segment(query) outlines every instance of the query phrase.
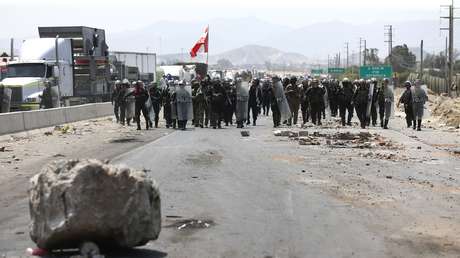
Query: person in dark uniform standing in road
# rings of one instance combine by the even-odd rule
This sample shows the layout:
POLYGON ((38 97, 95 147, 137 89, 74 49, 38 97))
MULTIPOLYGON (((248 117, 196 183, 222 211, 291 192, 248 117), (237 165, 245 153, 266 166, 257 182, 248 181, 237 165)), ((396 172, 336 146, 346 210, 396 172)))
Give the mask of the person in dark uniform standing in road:
POLYGON ((361 128, 363 129, 366 127, 367 121, 367 108, 368 104, 369 92, 368 84, 364 80, 360 80, 358 84, 359 85, 354 95, 353 100, 357 115, 360 121, 361 128))
POLYGON ((312 82, 311 88, 308 89, 306 94, 307 96, 308 102, 310 105, 312 123, 316 125, 322 125, 321 120, 322 110, 324 106, 324 91, 323 89, 319 87, 319 82, 317 79, 313 79, 312 82))
MULTIPOLYGON (((157 83, 153 82, 151 88, 150 86, 149 93, 150 97, 153 108, 153 110, 155 114, 155 119, 154 124, 155 122, 155 128, 158 128, 159 118, 159 113, 161 109, 162 101, 162 95, 160 90, 158 87, 157 83)), ((152 127, 152 124, 149 126, 152 127)))
POLYGON ((412 97, 412 93, 411 88, 412 86, 410 81, 406 81, 404 85, 406 89, 403 93, 398 102, 397 106, 399 107, 399 106, 401 102, 404 106, 404 111, 406 116, 406 120, 407 128, 410 128, 413 124, 413 128, 415 131, 416 127, 416 123, 415 118, 413 112, 412 97))
POLYGON ((251 124, 250 123, 250 113, 252 110, 252 114, 253 126, 256 126, 256 123, 259 112, 262 94, 260 87, 260 83, 259 79, 254 79, 249 89, 248 111, 247 125, 251 124))
POLYGON ((148 93, 145 89, 142 81, 138 81, 135 86, 133 91, 127 95, 126 96, 125 98, 132 95, 135 97, 135 118, 137 125, 137 130, 141 130, 140 121, 140 115, 142 111, 142 113, 145 119, 146 123, 146 130, 150 129, 149 128, 150 121, 149 120, 148 111, 145 104, 149 97, 148 93))
POLYGON ((40 108, 48 109, 53 108, 52 93, 51 89, 51 85, 49 81, 46 81, 45 84, 45 88, 41 96, 40 108))
POLYGON ((354 89, 354 85, 350 82, 348 78, 344 78, 342 82, 342 86, 338 88, 337 95, 337 99, 339 107, 339 112, 341 119, 342 126, 348 125, 351 126, 351 121, 353 116, 354 110, 352 102, 353 102, 354 89))
POLYGON ((290 80, 288 85, 286 86, 285 91, 286 97, 288 101, 290 110, 292 114, 292 117, 288 120, 288 124, 289 126, 293 124, 295 125, 297 124, 299 107, 300 105, 300 94, 299 89, 297 85, 297 79, 294 75, 290 80))

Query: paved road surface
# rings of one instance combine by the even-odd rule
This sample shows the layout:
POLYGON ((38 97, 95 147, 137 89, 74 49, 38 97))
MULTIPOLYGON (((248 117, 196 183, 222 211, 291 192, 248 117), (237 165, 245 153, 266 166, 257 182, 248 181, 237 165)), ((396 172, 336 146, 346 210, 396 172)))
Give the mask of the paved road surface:
MULTIPOLYGON (((381 134, 392 145, 368 149, 346 148, 327 144, 324 138, 319 146, 302 146, 288 137, 275 137, 270 119, 262 118, 257 127, 249 127, 250 137, 244 138, 235 127, 220 130, 204 129, 176 131, 162 129, 138 133, 128 128, 119 129, 115 124, 101 126, 96 133, 85 135, 42 136, 36 144, 33 139, 26 140, 19 146, 13 142, 9 147, 22 159, 22 163, 3 164, 8 168, 0 171, 8 180, 0 181, 0 257, 17 257, 25 255, 25 248, 33 246, 28 236, 27 180, 59 150, 67 158, 110 158, 112 162, 148 170, 150 175, 159 182, 162 198, 163 228, 159 239, 134 251, 112 254, 107 257, 214 257, 299 257, 460 257, 460 166, 459 157, 446 150, 459 145, 459 137, 457 133, 428 130, 417 132, 403 128, 401 119, 392 121, 391 125, 395 130, 371 128, 369 132, 381 134), (38 143, 47 145, 49 149, 34 151, 38 156, 25 155, 38 143), (111 143, 113 139, 125 139, 133 136, 137 140, 131 143, 111 143)), ((326 129, 310 128, 309 132, 333 133, 350 131, 357 134, 361 129, 333 128, 326 129)), ((10 161, 12 155, 5 152, 0 158, 10 161)))
MULTIPOLYGON (((149 174, 159 182, 162 195, 163 220, 163 230, 158 241, 150 243, 148 247, 170 257, 380 257, 424 257, 445 256, 459 257, 459 238, 441 240, 427 236, 411 227, 420 219, 441 216, 444 210, 436 208, 444 201, 419 210, 425 203, 424 189, 412 190, 413 186, 388 184, 390 174, 403 178, 412 173, 416 176, 431 178, 430 173, 423 175, 429 165, 413 166, 413 173, 405 169, 415 164, 398 163, 375 159, 370 165, 368 160, 351 157, 350 150, 332 152, 323 146, 315 147, 301 146, 288 140, 273 136, 271 125, 268 119, 262 119, 260 126, 248 128, 252 136, 245 138, 241 137, 240 131, 233 128, 220 130, 200 129, 174 133, 118 158, 115 162, 150 170, 149 174), (199 220, 209 224, 202 227, 187 221, 199 220), (410 204, 403 204, 414 196, 421 197, 410 204), (423 211, 430 215, 424 217, 423 211), (381 170, 387 174, 378 174, 381 170)), ((389 136, 406 142, 409 147, 419 143, 401 133, 390 131, 389 136)), ((453 162, 458 168, 459 162, 448 157, 441 162, 453 162)), ((454 217, 449 222, 458 227, 458 219, 454 217)), ((446 212, 458 212, 458 201, 453 209, 446 212)), ((444 228, 446 223, 439 222, 439 227, 444 228)))

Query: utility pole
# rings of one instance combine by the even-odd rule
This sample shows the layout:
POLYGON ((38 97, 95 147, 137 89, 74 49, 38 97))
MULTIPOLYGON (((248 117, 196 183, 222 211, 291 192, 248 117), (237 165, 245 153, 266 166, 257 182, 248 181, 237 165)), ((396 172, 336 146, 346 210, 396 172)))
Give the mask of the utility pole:
POLYGON ((360 36, 359 43, 359 62, 358 66, 361 66, 361 60, 362 46, 362 39, 360 36))
POLYGON ((346 67, 348 70, 349 66, 349 42, 347 42, 345 43, 346 53, 346 67))
POLYGON ((11 38, 10 41, 10 61, 13 61, 14 59, 14 38, 11 38))
POLYGON ((338 66, 336 67, 340 67, 341 65, 341 54, 339 51, 338 56, 338 66))
POLYGON ((445 44, 445 75, 446 89, 446 93, 449 93, 449 85, 448 62, 448 37, 446 37, 445 44))
POLYGON ((359 50, 360 48, 359 59, 359 66, 361 66, 361 64, 366 65, 366 55, 367 49, 366 44, 366 40, 362 38, 360 38, 360 46, 359 50), (361 55, 363 55, 363 62, 361 62, 361 55), (364 49, 364 54, 362 54, 363 52, 364 49))
POLYGON ((388 44, 388 60, 391 65, 392 63, 392 58, 393 34, 393 26, 391 25, 385 25, 384 28, 386 30, 384 34, 387 38, 388 39, 384 42, 388 44))
MULTIPOLYGON (((449 15, 440 17, 442 19, 448 19, 449 24, 448 28, 441 28, 441 30, 448 30, 449 32, 448 40, 449 44, 448 48, 447 77, 446 82, 447 80, 447 92, 450 97, 451 93, 451 86, 454 81, 453 77, 454 75, 454 61, 455 63, 454 56, 454 41, 453 37, 454 31, 454 19, 458 19, 458 17, 454 17, 454 0, 452 0, 451 5, 444 6, 446 5, 440 6, 442 7, 447 7, 449 11, 449 15)), ((446 54, 447 56, 447 51, 446 54)))
POLYGON ((367 42, 368 41, 364 40, 364 62, 363 60, 364 67, 366 65, 367 53, 367 45, 366 47, 367 42))
POLYGON ((423 53, 424 42, 425 41, 421 40, 420 51, 420 66, 419 79, 422 79, 423 75, 423 61, 424 55, 423 57, 424 51, 423 53))

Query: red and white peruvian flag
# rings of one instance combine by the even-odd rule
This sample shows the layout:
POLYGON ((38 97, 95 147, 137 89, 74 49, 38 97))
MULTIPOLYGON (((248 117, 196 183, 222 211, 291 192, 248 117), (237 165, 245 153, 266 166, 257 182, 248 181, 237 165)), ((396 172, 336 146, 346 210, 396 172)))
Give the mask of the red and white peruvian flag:
POLYGON ((196 57, 198 52, 200 52, 204 47, 204 53, 208 53, 208 44, 209 36, 208 34, 209 26, 207 26, 204 33, 193 47, 190 52, 190 54, 192 58, 196 57))

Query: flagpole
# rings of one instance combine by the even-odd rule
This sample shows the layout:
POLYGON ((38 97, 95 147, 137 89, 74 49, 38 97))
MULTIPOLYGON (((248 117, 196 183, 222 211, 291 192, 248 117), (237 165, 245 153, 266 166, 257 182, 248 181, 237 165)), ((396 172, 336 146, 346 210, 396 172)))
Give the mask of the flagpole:
POLYGON ((209 57, 209 23, 208 25, 208 35, 207 33, 208 40, 207 45, 208 43, 208 50, 207 48, 208 52, 207 50, 206 63, 208 67, 209 63, 208 65, 209 57))

